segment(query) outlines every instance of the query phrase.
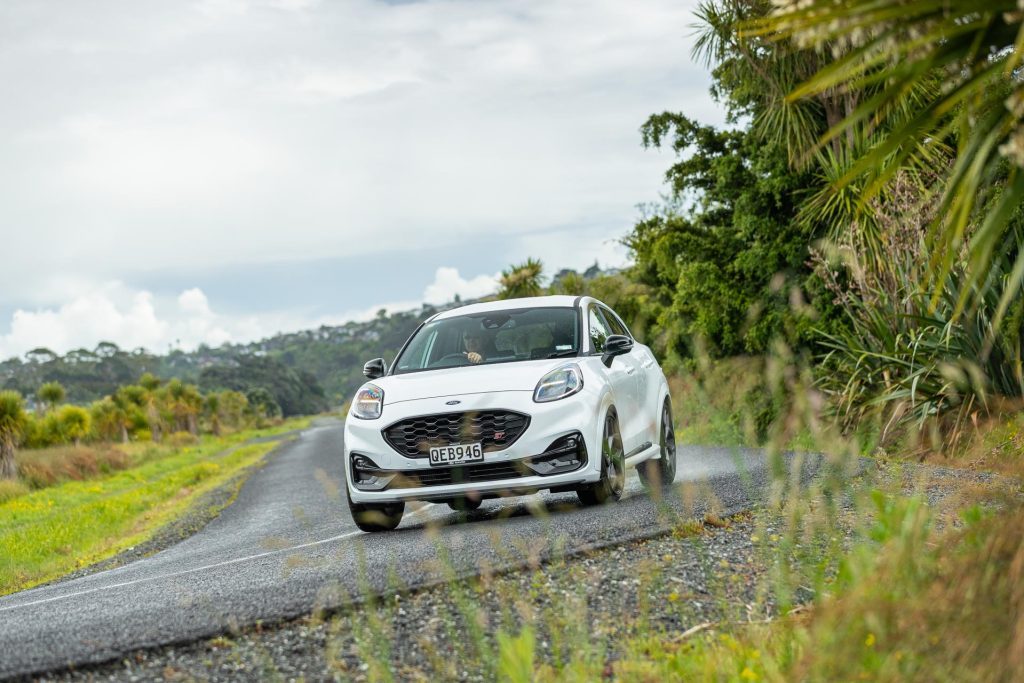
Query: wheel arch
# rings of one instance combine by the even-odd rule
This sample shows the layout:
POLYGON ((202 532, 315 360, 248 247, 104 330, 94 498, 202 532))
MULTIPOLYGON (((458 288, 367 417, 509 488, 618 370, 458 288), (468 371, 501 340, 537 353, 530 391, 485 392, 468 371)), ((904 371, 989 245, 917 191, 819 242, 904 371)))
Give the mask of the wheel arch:
POLYGON ((610 386, 606 386, 598 403, 598 409, 594 419, 593 427, 595 431, 596 435, 595 443, 599 445, 603 443, 605 419, 609 413, 613 411, 618 421, 618 411, 615 404, 615 398, 610 386))
POLYGON ((667 402, 668 408, 668 413, 673 422, 673 430, 675 427, 673 414, 673 398, 668 388, 667 382, 663 381, 658 395, 659 397, 656 404, 657 415, 656 420, 657 430, 656 435, 660 440, 661 432, 663 428, 663 421, 665 413, 664 408, 667 402))

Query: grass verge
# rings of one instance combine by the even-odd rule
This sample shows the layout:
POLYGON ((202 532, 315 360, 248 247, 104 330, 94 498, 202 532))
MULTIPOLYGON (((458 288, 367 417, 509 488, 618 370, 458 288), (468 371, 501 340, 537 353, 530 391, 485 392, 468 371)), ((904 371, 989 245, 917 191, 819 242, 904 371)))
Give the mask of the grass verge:
POLYGON ((244 431, 221 438, 205 437, 198 445, 174 448, 168 446, 147 450, 137 458, 138 466, 89 480, 69 481, 12 497, 0 503, 0 594, 7 594, 35 586, 112 556, 151 537, 156 530, 183 515, 200 497, 261 462, 264 456, 278 444, 272 440, 246 444, 247 440, 275 435, 309 425, 309 418, 287 422, 269 429, 244 431))
POLYGON ((210 435, 196 436, 186 432, 173 433, 161 442, 135 441, 124 443, 99 442, 82 444, 78 446, 66 445, 36 449, 22 449, 15 454, 19 477, 17 482, 0 481, 0 503, 30 491, 49 487, 69 481, 81 481, 99 478, 180 452, 184 447, 202 445, 210 442, 231 443, 254 437, 274 436, 283 432, 307 427, 311 421, 311 416, 284 420, 270 426, 225 433, 221 438, 210 435))

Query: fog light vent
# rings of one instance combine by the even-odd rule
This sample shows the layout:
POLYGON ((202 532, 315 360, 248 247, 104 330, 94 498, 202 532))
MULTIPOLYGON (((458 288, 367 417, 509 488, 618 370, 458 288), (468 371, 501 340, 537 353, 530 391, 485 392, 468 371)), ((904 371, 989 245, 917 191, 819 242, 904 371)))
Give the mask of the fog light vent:
POLYGON ((526 460, 526 465, 538 475, 546 476, 568 472, 579 469, 586 463, 587 455, 584 441, 581 434, 575 432, 560 438, 550 444, 543 454, 526 460))
POLYGON ((382 470, 369 458, 360 454, 352 454, 352 482, 355 487, 362 490, 382 490, 393 480, 397 473, 382 470))

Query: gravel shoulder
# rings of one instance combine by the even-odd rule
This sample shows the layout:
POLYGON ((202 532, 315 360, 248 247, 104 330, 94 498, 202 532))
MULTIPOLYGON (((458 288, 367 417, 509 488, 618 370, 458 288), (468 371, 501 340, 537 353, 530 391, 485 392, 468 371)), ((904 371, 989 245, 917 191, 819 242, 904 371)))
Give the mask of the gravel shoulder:
MULTIPOLYGON (((607 548, 528 569, 457 583, 473 603, 494 616, 509 608, 507 595, 525 596, 511 607, 515 620, 552 608, 564 608, 570 618, 584 608, 593 628, 620 628, 622 615, 647 610, 651 621, 673 632, 722 616, 721 591, 723 587, 736 605, 746 604, 754 597, 747 589, 761 570, 754 561, 753 523, 747 514, 709 524, 699 523, 684 531, 654 539, 607 548), (664 579, 656 588, 637 577, 660 570, 664 579)), ((484 679, 468 671, 458 671, 455 649, 447 635, 449 629, 466 633, 465 619, 453 602, 451 585, 442 585, 427 589, 388 595, 372 606, 359 603, 330 616, 316 615, 184 645, 138 651, 114 663, 52 675, 41 680, 70 681, 234 681, 261 678, 314 681, 367 679, 369 665, 365 660, 367 609, 385 619, 388 640, 392 643, 393 669, 399 680, 434 680, 439 660, 450 659, 452 666, 444 678, 468 680, 484 679)))
MULTIPOLYGON (((496 575, 482 567, 480 577, 417 590, 388 592, 367 602, 350 595, 350 606, 272 625, 263 625, 196 642, 138 651, 113 663, 51 675, 47 680, 82 681, 214 680, 368 680, 375 666, 384 666, 400 680, 489 680, 489 673, 473 664, 465 642, 473 632, 492 633, 499 628, 531 623, 539 627, 538 657, 556 659, 568 633, 575 633, 576 643, 617 643, 641 633, 657 632, 667 640, 679 639, 724 621, 751 622, 778 617, 773 603, 757 593, 769 568, 772 540, 784 522, 762 509, 722 519, 711 516, 685 524, 659 537, 589 551, 569 558, 555 558, 496 575)), ((863 476, 870 483, 924 492, 940 520, 955 524, 955 512, 965 491, 998 488, 1019 492, 1019 485, 987 473, 936 467, 870 461, 863 476)), ((593 654, 612 665, 617 655, 615 647, 600 646, 593 654)))

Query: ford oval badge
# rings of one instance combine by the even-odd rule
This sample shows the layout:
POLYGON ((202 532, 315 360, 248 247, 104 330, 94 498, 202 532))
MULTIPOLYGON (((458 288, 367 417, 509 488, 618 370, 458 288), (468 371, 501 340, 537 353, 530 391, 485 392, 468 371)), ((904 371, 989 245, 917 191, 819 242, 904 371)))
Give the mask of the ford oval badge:
POLYGON ((461 401, 459 400, 451 400, 446 402, 446 405, 457 405, 461 403, 461 401))

